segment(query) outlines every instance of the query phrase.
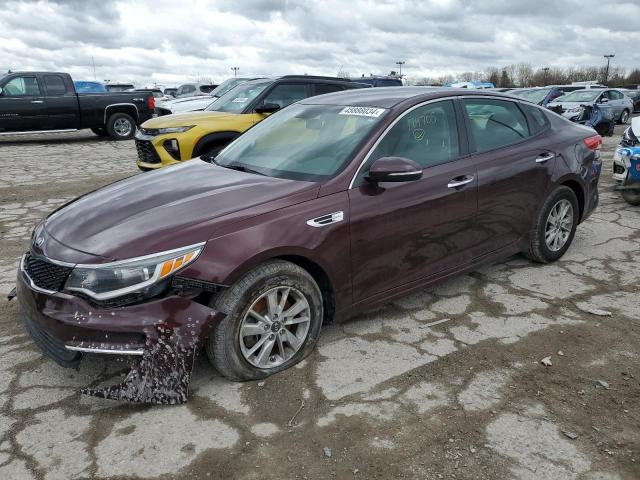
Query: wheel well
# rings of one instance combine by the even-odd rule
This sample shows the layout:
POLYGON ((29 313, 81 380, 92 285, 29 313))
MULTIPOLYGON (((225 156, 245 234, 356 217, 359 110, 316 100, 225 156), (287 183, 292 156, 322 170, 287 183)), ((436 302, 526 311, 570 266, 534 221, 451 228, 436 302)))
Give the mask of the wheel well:
POLYGON ((123 113, 131 116, 136 123, 138 120, 138 111, 135 105, 116 105, 108 107, 105 111, 105 125, 110 117, 117 113, 123 113))
POLYGON ((579 218, 581 222, 584 210, 584 193, 582 188, 579 183, 573 180, 567 180, 561 184, 572 189, 576 196, 578 202, 579 208, 579 218))
POLYGON ((318 285, 321 291, 323 298, 323 308, 324 314, 323 323, 331 323, 333 320, 335 308, 335 297, 334 290, 329 277, 322 267, 304 257, 292 255, 277 257, 297 265, 307 271, 312 277, 318 285))
POLYGON ((200 155, 203 150, 207 147, 213 144, 219 143, 223 143, 225 144, 229 143, 240 135, 239 133, 235 132, 226 132, 224 133, 217 133, 203 137, 197 142, 195 148, 194 146, 193 155, 196 156, 200 155))

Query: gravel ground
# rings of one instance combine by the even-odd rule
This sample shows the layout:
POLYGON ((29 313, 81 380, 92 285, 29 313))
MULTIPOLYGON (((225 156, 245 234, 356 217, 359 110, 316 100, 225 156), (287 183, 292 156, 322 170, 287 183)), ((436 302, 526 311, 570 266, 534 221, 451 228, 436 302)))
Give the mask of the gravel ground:
MULTIPOLYGON (((150 478, 409 479, 629 480, 640 478, 640 304, 637 297, 640 266, 640 208, 627 206, 611 188, 611 155, 623 129, 617 126, 615 137, 605 140, 600 208, 578 230, 573 246, 559 263, 541 267, 519 256, 393 302, 377 312, 324 328, 317 350, 299 366, 260 382, 231 383, 217 375, 202 356, 196 365, 189 404, 164 407, 125 404, 78 395, 79 387, 117 379, 127 367, 123 360, 87 356, 78 371, 62 369, 40 354, 23 330, 17 304, 0 298, 0 479, 150 478), (552 367, 539 363, 550 355, 552 367)), ((30 231, 39 218, 68 199, 136 172, 134 142, 110 142, 84 132, 54 136, 6 137, 0 140, 0 293, 6 294, 13 285, 18 257, 27 248, 30 231)))

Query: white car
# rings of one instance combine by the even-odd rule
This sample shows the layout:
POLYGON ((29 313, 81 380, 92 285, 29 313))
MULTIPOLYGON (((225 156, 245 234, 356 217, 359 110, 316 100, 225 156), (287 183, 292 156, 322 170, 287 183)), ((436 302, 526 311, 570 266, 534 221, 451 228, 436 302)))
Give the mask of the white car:
POLYGON ((202 111, 224 94, 237 85, 253 79, 254 78, 236 78, 235 77, 226 80, 207 95, 205 96, 197 96, 178 98, 157 104, 155 109, 155 113, 160 116, 176 113, 181 113, 195 111, 202 111))

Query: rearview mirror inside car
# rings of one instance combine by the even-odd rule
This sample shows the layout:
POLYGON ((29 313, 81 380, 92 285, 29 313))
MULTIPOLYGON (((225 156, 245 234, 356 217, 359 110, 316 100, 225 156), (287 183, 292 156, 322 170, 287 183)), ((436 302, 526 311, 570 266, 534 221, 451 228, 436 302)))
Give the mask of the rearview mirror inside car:
POLYGON ((273 103, 263 103, 263 104, 255 108, 255 112, 261 114, 268 113, 272 113, 280 109, 280 105, 273 103))
POLYGON ((372 164, 367 176, 368 180, 374 182, 403 182, 419 180, 422 176, 423 171, 421 166, 412 160, 401 157, 381 157, 372 164))

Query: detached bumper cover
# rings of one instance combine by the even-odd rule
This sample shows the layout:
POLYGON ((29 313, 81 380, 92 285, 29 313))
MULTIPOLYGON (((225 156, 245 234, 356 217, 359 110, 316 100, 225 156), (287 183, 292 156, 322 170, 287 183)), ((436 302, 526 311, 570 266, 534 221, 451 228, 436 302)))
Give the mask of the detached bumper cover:
POLYGON ((225 316, 185 297, 171 296, 141 304, 102 310, 94 308, 81 298, 61 293, 49 294, 33 290, 19 270, 16 288, 18 298, 27 328, 35 342, 44 352, 63 367, 77 367, 82 352, 125 354, 131 355, 133 364, 130 372, 122 383, 104 388, 84 388, 81 393, 111 399, 156 404, 175 404, 187 402, 188 388, 196 354, 213 326, 225 316))

